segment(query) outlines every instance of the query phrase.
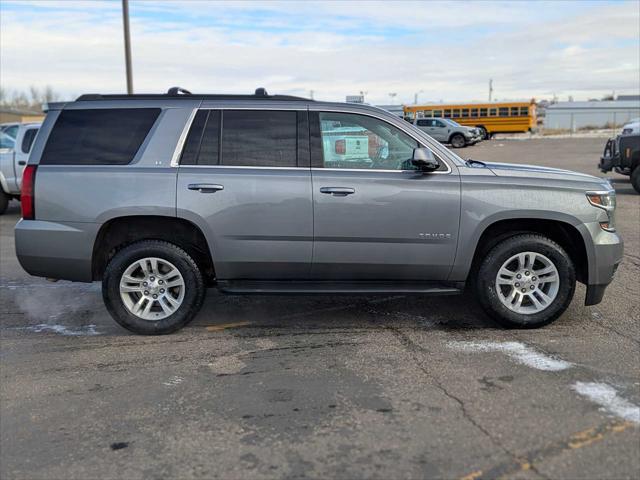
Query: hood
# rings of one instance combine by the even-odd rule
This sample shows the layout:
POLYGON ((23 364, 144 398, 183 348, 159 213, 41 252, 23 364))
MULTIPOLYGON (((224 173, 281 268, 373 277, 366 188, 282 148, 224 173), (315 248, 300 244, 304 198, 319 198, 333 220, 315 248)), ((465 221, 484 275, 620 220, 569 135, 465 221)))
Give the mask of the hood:
POLYGON ((599 178, 594 176, 573 171, 555 168, 530 165, 515 164, 491 162, 483 162, 495 175, 507 177, 532 177, 553 179, 562 180, 572 180, 576 181, 597 183, 603 185, 608 183, 606 179, 599 178))

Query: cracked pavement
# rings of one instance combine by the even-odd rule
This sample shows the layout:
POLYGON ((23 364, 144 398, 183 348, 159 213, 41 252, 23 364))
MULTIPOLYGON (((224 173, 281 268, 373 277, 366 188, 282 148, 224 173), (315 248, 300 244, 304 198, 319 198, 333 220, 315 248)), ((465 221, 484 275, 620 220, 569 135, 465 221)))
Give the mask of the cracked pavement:
MULTIPOLYGON (((617 222, 626 244, 624 260, 601 305, 583 307, 584 286, 579 285, 573 303, 560 320, 541 330, 501 330, 468 297, 376 297, 284 296, 227 297, 210 290, 202 312, 189 327, 172 336, 142 337, 129 334, 114 323, 103 308, 99 284, 50 283, 23 273, 14 257, 12 228, 19 216, 17 203, 0 220, 0 477, 4 479, 171 478, 465 478, 611 478, 640 478, 640 425, 583 396, 571 387, 578 382, 606 383, 629 405, 640 406, 640 200, 625 177, 612 174, 618 195, 617 222), (498 349, 457 350, 463 342, 522 345, 539 357, 569 362, 555 371, 546 371, 518 361, 498 349)), ((485 142, 457 153, 477 159, 543 164, 593 173, 605 139, 541 139, 485 142)))

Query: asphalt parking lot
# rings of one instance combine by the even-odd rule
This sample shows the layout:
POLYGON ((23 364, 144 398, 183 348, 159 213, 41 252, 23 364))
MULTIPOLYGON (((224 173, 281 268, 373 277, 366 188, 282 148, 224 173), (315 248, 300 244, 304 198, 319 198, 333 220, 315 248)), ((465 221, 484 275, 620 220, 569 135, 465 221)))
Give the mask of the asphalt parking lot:
MULTIPOLYGON (((502 331, 466 297, 223 297, 210 290, 204 309, 190 326, 175 335, 159 337, 133 336, 116 325, 103 307, 99 284, 50 283, 24 274, 14 256, 13 229, 19 217, 19 205, 14 202, 9 213, 0 218, 0 335, 1 342, 0 477, 4 479, 173 478, 467 478, 640 478, 640 199, 626 177, 611 174, 618 196, 617 224, 626 244, 625 258, 601 305, 583 307, 584 287, 580 285, 570 309, 554 324, 535 331, 502 331)), ((595 166, 606 139, 493 140, 457 152, 476 159, 548 165, 600 175, 595 166)))

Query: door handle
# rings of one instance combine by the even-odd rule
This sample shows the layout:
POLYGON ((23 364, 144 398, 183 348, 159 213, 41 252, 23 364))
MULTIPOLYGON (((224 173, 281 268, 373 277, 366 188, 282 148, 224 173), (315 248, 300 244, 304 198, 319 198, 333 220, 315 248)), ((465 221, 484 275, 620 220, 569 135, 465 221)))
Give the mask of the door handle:
POLYGON ((187 189, 197 191, 201 193, 214 193, 218 191, 224 190, 224 186, 219 184, 189 184, 187 189))
POLYGON ((326 194, 331 194, 334 196, 346 196, 355 193, 355 189, 347 187, 321 187, 319 192, 326 194))
POLYGON ((27 162, 22 160, 18 162, 18 166, 19 165, 21 166, 26 165, 27 162))

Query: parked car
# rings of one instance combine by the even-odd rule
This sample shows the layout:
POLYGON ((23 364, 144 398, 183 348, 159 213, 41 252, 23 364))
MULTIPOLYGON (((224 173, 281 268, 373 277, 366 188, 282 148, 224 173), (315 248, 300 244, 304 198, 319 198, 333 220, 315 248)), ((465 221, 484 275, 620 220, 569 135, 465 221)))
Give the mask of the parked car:
POLYGON ((267 94, 262 88, 253 95, 191 95, 172 88, 167 95, 83 95, 74 102, 52 104, 35 142, 23 179, 22 218, 15 227, 16 253, 23 268, 32 275, 83 282, 100 281, 107 310, 121 326, 140 334, 163 334, 179 330, 195 316, 203 302, 206 286, 228 294, 390 294, 453 295, 471 289, 487 313, 507 327, 540 327, 558 318, 571 302, 577 281, 587 284, 585 305, 599 304, 622 258, 623 244, 615 229, 615 192, 605 179, 558 169, 463 160, 418 128, 383 110, 365 105, 318 102, 302 98, 267 94), (356 137, 368 142, 354 156, 335 163, 335 131, 346 141, 356 137))
POLYGON ((622 129, 621 134, 624 135, 640 134, 640 118, 636 118, 631 120, 624 125, 622 129))
POLYGON ((414 125, 431 136, 438 141, 451 144, 455 148, 461 148, 468 145, 472 145, 482 140, 481 132, 478 129, 459 125, 455 121, 443 118, 436 119, 432 118, 429 119, 419 118, 415 120, 414 125))
MULTIPOLYGON (((624 133, 614 138, 610 138, 606 144, 598 166, 602 172, 607 172, 614 170, 620 174, 630 176, 632 185, 636 192, 640 194, 640 132, 633 133, 633 131, 624 133)), ((632 129, 625 126, 625 130, 630 130, 632 129)))
POLYGON ((20 194, 23 170, 26 166, 29 154, 40 125, 37 123, 31 123, 27 124, 12 124, 5 127, 0 133, 0 215, 6 212, 10 199, 20 199, 20 194))

